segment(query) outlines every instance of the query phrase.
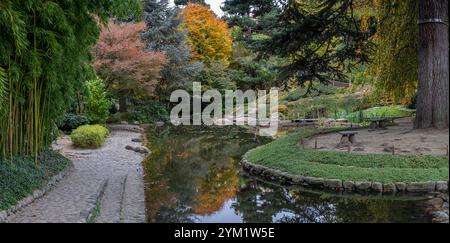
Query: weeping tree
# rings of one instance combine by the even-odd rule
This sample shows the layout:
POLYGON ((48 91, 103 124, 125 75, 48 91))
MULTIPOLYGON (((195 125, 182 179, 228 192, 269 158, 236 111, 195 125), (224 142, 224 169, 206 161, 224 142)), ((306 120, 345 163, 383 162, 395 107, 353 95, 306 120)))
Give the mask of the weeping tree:
POLYGON ((40 152, 48 147, 56 135, 56 129, 55 120, 63 114, 70 104, 72 99, 78 88, 84 86, 84 81, 91 77, 86 77, 85 67, 89 66, 91 47, 96 43, 99 33, 98 23, 105 23, 109 16, 127 13, 126 9, 136 9, 129 4, 139 4, 137 0, 118 1, 102 0, 95 1, 87 0, 31 0, 27 1, 15 0, 1 0, 0 5, 0 28, 3 32, 0 36, 0 98, 1 102, 0 111, 0 159, 18 155, 33 155, 36 161, 40 152))
POLYGON ((448 4, 448 0, 419 0, 419 24, 418 45, 419 67, 419 81, 417 103, 417 114, 415 124, 415 128, 448 128, 449 124, 449 33, 448 4))
POLYGON ((356 8, 363 17, 362 28, 370 28, 371 25, 376 25, 376 32, 371 39, 377 47, 372 55, 372 61, 368 69, 368 73, 369 77, 373 77, 372 83, 374 87, 373 96, 379 99, 380 97, 395 103, 410 104, 414 98, 417 90, 418 76, 417 36, 418 32, 417 24, 418 12, 418 1, 390 0, 358 0, 356 8))

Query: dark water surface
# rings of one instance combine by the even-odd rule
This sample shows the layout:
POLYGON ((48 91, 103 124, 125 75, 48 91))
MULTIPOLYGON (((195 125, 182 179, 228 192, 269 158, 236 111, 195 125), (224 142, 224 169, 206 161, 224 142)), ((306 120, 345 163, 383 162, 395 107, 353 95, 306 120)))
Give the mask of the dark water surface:
POLYGON ((250 149, 271 141, 266 138, 260 138, 255 142, 255 136, 238 127, 214 128, 191 127, 187 128, 164 127, 149 130, 149 143, 152 153, 144 162, 145 169, 147 214, 150 222, 174 222, 233 223, 246 222, 250 223, 261 222, 317 223, 340 222, 429 222, 424 216, 420 200, 411 200, 404 198, 391 198, 352 196, 338 196, 324 193, 308 192, 298 189, 289 189, 263 182, 247 176, 244 172, 240 172, 239 161, 242 155, 250 149))

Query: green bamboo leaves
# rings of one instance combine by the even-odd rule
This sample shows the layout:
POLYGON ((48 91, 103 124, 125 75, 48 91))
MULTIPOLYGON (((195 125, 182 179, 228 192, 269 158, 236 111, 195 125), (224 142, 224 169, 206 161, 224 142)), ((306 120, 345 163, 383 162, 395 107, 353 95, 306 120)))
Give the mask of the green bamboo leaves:
POLYGON ((85 86, 85 81, 93 78, 90 71, 91 49, 96 43, 99 35, 98 19, 104 21, 114 14, 119 14, 125 16, 137 16, 126 10, 138 8, 132 6, 139 6, 140 0, 100 0, 96 1, 86 0, 1 0, 0 7, 0 162, 3 158, 19 155, 33 155, 37 161, 38 155, 50 145, 57 133, 55 122, 69 108, 76 93, 85 86))

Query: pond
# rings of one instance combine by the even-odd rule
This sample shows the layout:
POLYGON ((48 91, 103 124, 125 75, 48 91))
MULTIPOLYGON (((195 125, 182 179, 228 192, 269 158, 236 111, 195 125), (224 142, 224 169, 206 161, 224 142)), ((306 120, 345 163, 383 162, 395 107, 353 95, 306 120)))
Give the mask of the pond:
POLYGON ((255 136, 238 127, 213 128, 197 127, 161 127, 148 130, 149 144, 152 154, 144 161, 146 188, 146 200, 148 222, 213 223, 268 223, 272 222, 305 223, 368 222, 430 222, 424 215, 421 200, 412 200, 405 198, 370 197, 364 196, 343 196, 305 191, 298 188, 287 188, 266 183, 250 177, 240 170, 239 163, 242 155, 250 149, 271 141, 269 139, 255 136))

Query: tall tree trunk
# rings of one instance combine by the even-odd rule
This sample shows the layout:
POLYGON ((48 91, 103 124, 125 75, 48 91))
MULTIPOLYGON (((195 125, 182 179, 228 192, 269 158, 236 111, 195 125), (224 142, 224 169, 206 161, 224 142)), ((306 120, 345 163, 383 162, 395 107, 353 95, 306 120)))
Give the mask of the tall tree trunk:
POLYGON ((448 0, 419 0, 419 33, 418 42, 419 64, 419 82, 417 102, 417 115, 415 123, 415 128, 448 128, 449 124, 449 61, 448 57, 449 51, 449 37, 448 14, 448 0))
POLYGON ((127 99, 124 97, 120 97, 119 100, 119 112, 127 112, 127 99))

